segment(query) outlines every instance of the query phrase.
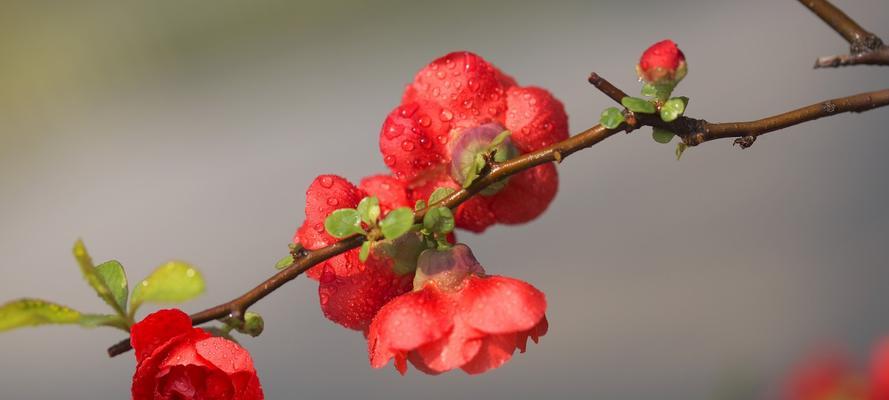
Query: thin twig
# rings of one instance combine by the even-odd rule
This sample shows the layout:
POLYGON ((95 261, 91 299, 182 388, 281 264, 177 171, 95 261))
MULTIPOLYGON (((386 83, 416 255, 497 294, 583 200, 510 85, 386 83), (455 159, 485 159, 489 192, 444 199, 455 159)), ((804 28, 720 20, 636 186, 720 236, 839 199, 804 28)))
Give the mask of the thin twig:
POLYGON ((850 45, 850 54, 824 57, 817 59, 814 68, 826 68, 855 65, 889 65, 889 49, 878 36, 864 29, 846 14, 827 0, 797 0, 808 8, 844 38, 850 45))
MULTIPOLYGON (((588 148, 621 131, 629 131, 644 126, 657 126, 672 130, 694 145, 715 139, 755 137, 762 134, 823 117, 849 111, 859 112, 882 106, 889 105, 889 89, 817 103, 807 107, 752 122, 712 124, 702 120, 684 117, 670 123, 665 123, 653 115, 636 114, 635 122, 623 124, 615 129, 608 129, 600 125, 596 125, 563 141, 542 149, 493 165, 467 188, 455 192, 438 203, 430 205, 415 213, 415 222, 420 223, 428 210, 436 206, 444 206, 453 209, 487 187, 510 176, 536 166, 555 161, 560 162, 575 152, 588 148)), ((289 266, 254 288, 235 299, 191 315, 192 320, 195 325, 222 318, 241 318, 250 306, 309 269, 330 258, 360 246, 365 238, 354 236, 326 247, 305 252, 289 266)), ((592 74, 589 80, 593 85, 618 103, 625 93, 596 74, 592 74)), ((132 349, 129 340, 124 340, 109 348, 107 353, 112 357, 132 349)))

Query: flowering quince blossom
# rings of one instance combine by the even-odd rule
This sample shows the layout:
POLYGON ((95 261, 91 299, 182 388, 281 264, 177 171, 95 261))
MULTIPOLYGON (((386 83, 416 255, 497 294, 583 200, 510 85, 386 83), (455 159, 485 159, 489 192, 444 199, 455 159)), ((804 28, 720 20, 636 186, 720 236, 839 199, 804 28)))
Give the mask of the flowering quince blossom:
POLYGON ((853 368, 844 355, 836 351, 824 352, 809 358, 794 369, 791 375, 786 381, 782 396, 783 400, 889 400, 889 337, 878 344, 871 357, 870 371, 866 373, 861 373, 853 368))
POLYGON ((547 332, 548 325, 545 315, 546 303, 544 294, 529 284, 512 278, 485 275, 484 270, 467 246, 459 244, 448 250, 426 250, 420 256, 414 281, 414 291, 396 298, 384 306, 375 317, 368 332, 368 340, 370 363, 375 368, 382 368, 394 357, 396 369, 404 375, 408 359, 421 372, 436 374, 459 368, 471 374, 477 374, 501 366, 510 359, 517 348, 524 353, 528 337, 536 341, 547 332))
MULTIPOLYGON (((460 188, 465 182, 466 175, 462 173, 499 133, 509 129, 511 135, 504 143, 510 155, 532 152, 568 138, 568 124, 563 105, 546 90, 534 86, 520 87, 516 81, 477 55, 469 52, 453 52, 433 61, 419 72, 405 90, 401 104, 390 113, 383 124, 380 136, 380 147, 385 163, 397 178, 406 184, 412 200, 425 199, 438 187, 460 188)), ((505 186, 481 194, 460 205, 455 211, 457 227, 480 233, 493 223, 514 224, 528 222, 543 213, 554 197, 558 187, 558 176, 554 164, 548 163, 525 171, 509 178, 505 186)))
MULTIPOLYGON (((323 313, 329 319, 347 328, 358 330, 365 330, 380 307, 393 298, 412 289, 413 274, 398 274, 392 267, 392 261, 387 258, 372 256, 363 263, 359 260, 358 249, 352 249, 308 270, 306 276, 319 281, 319 299, 323 313)), ((331 245, 339 240, 325 232, 324 221, 334 210, 356 207, 365 196, 378 196, 383 215, 396 208, 410 205, 403 182, 383 174, 364 178, 357 187, 345 179, 335 175, 322 175, 317 177, 309 187, 306 194, 305 221, 295 234, 294 241, 311 250, 331 245)))
POLYGON ((188 315, 178 309, 166 309, 149 315, 131 328, 131 343, 135 352, 137 364, 133 379, 132 394, 134 400, 180 400, 184 399, 259 400, 264 398, 260 384, 249 353, 235 342, 219 337, 214 337, 202 329, 194 328, 188 315))
POLYGON ((672 40, 667 39, 654 44, 644 51, 636 68, 639 78, 646 82, 653 83, 668 83, 674 85, 684 78, 687 72, 687 66, 684 54, 672 40))

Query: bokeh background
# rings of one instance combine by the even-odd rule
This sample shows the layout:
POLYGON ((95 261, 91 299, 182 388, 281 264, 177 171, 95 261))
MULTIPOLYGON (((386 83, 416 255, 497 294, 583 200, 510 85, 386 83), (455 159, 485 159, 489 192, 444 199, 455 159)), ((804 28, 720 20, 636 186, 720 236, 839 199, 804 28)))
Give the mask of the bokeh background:
MULTIPOLYGON (((812 70, 814 58, 846 51, 842 39, 794 0, 723 0, 528 2, 284 2, 211 1, 71 2, 2 1, 0 14, 0 300, 37 295, 86 311, 105 311, 81 278, 69 250, 76 238, 84 238, 96 260, 120 259, 135 282, 168 258, 196 263, 208 281, 208 293, 184 307, 192 312, 234 297, 271 274, 302 217, 305 188, 317 173, 339 173, 353 180, 386 169, 377 150, 378 128, 415 72, 430 60, 452 50, 467 49, 480 53, 523 83, 545 86, 566 104, 573 133, 593 125, 609 101, 585 82, 593 69, 629 92, 638 90, 633 67, 642 49, 666 36, 677 41, 688 56, 691 71, 677 92, 692 97, 688 114, 716 121, 753 119, 826 99, 888 86, 889 70, 872 67, 812 70)), ((543 217, 523 227, 495 227, 483 236, 461 234, 489 271, 525 279, 548 293, 551 330, 542 342, 500 369, 474 378, 458 372, 436 377, 370 369, 362 336, 329 323, 320 313, 314 282, 299 278, 254 307, 266 318, 266 332, 258 339, 246 338, 269 399, 517 398, 688 399, 764 398, 774 394, 788 368, 811 350, 828 343, 843 346, 863 364, 872 345, 889 333, 889 213, 888 109, 837 116, 765 136, 744 152, 725 140, 690 149, 677 163, 672 146, 655 144, 646 132, 617 136, 562 163, 560 194, 543 217)), ((69 398, 128 399, 133 355, 107 359, 105 348, 125 336, 114 330, 43 327, 0 335, 0 398, 15 400, 69 398)), ((866 28, 888 37, 889 5, 884 0, 835 1, 866 28)))

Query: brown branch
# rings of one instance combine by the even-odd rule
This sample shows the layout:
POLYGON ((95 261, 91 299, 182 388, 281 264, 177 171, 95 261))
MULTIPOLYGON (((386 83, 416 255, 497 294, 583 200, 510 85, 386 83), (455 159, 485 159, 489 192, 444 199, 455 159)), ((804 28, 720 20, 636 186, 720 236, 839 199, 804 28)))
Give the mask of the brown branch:
MULTIPOLYGON (((748 122, 713 124, 697 119, 683 117, 666 124, 654 115, 637 114, 616 129, 608 129, 600 125, 596 125, 563 141, 542 149, 493 165, 467 188, 455 192, 441 201, 415 213, 415 222, 420 223, 427 211, 436 206, 455 208, 487 187, 510 176, 533 167, 550 162, 560 162, 571 154, 592 146, 621 131, 630 131, 642 126, 657 126, 674 131, 692 146, 710 140, 733 137, 753 137, 789 126, 843 112, 853 111, 860 112, 889 104, 889 89, 883 91, 867 93, 828 101, 760 120, 748 122)), ((192 321, 195 325, 223 318, 241 318, 249 307, 310 268, 330 258, 360 246, 365 239, 360 236, 354 236, 320 249, 300 252, 292 264, 251 290, 232 300, 191 315, 192 321)), ((618 103, 625 93, 594 73, 590 77, 589 82, 618 103)), ((107 349, 109 356, 115 356, 131 349, 129 340, 124 340, 107 349)))
POLYGON ((845 39, 850 45, 850 54, 822 57, 816 60, 815 68, 823 68, 856 65, 889 65, 889 49, 878 36, 864 29, 845 13, 826 0, 799 0, 799 2, 808 8, 845 39))

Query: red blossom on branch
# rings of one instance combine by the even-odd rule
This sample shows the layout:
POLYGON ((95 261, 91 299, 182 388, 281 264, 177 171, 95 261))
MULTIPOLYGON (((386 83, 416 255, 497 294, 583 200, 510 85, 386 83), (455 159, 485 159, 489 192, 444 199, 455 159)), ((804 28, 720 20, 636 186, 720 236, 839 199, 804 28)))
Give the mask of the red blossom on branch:
POLYGON ((477 374, 501 366, 510 359, 517 348, 524 353, 528 337, 535 341, 546 333, 548 326, 545 315, 546 303, 543 293, 527 283, 507 277, 485 275, 484 270, 467 246, 459 244, 446 251, 428 250, 421 255, 413 292, 399 297, 382 308, 370 326, 368 337, 370 363, 375 368, 382 368, 394 357, 396 369, 404 375, 408 359, 419 370, 433 375, 459 368, 471 374, 477 374))
POLYGON ((233 341, 219 337, 214 337, 202 329, 193 327, 189 316, 176 308, 152 313, 131 328, 131 342, 135 352, 137 363, 132 386, 133 400, 216 399, 247 400, 262 400, 264 396, 249 353, 233 341))

